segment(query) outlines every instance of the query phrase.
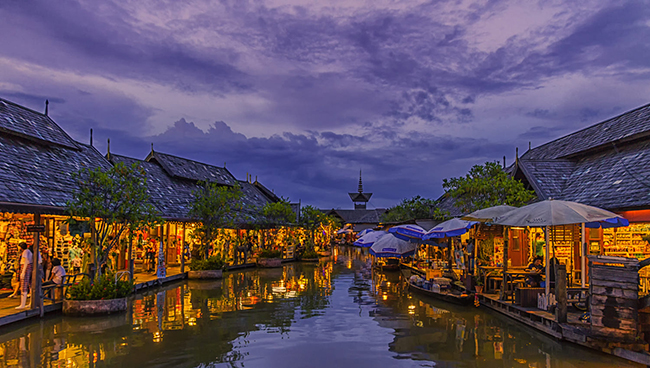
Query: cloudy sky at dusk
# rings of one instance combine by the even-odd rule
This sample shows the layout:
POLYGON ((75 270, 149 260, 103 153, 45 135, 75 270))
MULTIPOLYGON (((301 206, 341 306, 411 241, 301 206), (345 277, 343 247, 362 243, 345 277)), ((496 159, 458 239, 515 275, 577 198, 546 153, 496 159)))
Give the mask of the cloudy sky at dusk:
POLYGON ((280 195, 324 208, 352 208, 346 192, 355 191, 361 168, 366 191, 374 193, 369 208, 393 206, 402 198, 418 195, 435 198, 442 194, 442 178, 463 175, 473 164, 514 158, 516 147, 525 152, 530 141, 534 146, 650 102, 650 1, 523 1, 277 0, 262 1, 228 0, 155 1, 151 0, 0 0, 0 97, 42 111, 46 97, 50 100, 50 115, 75 139, 87 143, 90 128, 94 128, 95 146, 103 153, 110 137, 112 152, 144 159, 153 141, 156 150, 223 166, 242 180, 249 173, 280 195))

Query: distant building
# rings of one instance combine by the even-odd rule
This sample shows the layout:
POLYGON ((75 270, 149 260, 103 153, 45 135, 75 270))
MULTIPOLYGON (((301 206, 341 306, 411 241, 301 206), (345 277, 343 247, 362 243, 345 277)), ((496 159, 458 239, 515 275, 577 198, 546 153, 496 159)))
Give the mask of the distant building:
POLYGON ((355 193, 348 193, 350 198, 354 204, 354 210, 333 209, 329 210, 323 210, 326 214, 337 218, 345 225, 352 228, 356 232, 369 228, 374 228, 380 225, 382 214, 387 210, 382 208, 374 209, 367 209, 367 203, 370 199, 373 193, 364 193, 361 172, 360 173, 358 191, 355 193))

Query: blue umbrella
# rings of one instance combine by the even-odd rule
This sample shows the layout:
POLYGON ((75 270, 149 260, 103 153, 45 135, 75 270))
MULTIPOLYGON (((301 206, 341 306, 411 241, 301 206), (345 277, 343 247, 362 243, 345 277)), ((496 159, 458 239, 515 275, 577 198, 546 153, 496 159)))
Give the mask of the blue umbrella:
POLYGON ((423 228, 417 225, 409 224, 399 225, 389 228, 388 232, 403 240, 413 242, 422 242, 423 236, 426 232, 423 228))
POLYGON ((437 238, 441 238, 457 236, 461 235, 465 233, 474 225, 479 222, 473 221, 469 221, 463 220, 456 218, 452 219, 444 222, 436 226, 427 232, 423 237, 425 240, 437 238))
POLYGON ((379 239, 384 236, 388 234, 387 232, 383 231, 372 231, 363 236, 353 243, 353 245, 361 247, 370 247, 379 239))
POLYGON ((369 228, 364 230, 363 230, 359 232, 356 236, 358 237, 356 238, 360 238, 365 235, 374 231, 373 229, 369 228))
POLYGON ((384 236, 383 236, 374 243, 370 248, 370 254, 371 254, 377 257, 395 257, 400 258, 414 255, 417 247, 417 244, 400 239, 394 236, 394 234, 389 234, 384 236))
POLYGON ((585 227, 590 228, 601 228, 599 227, 605 228, 624 227, 629 226, 629 222, 627 219, 619 217, 615 217, 600 221, 590 222, 585 223, 585 227))

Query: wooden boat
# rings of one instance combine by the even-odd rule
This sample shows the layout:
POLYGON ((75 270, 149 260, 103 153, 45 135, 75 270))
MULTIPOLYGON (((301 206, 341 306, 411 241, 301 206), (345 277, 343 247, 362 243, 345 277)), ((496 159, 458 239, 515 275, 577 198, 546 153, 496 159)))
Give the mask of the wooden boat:
POLYGON ((375 268, 376 268, 382 271, 396 271, 400 270, 400 264, 398 259, 388 258, 383 260, 376 263, 375 264, 375 268))
POLYGON ((444 292, 437 292, 430 290, 425 289, 414 284, 409 281, 409 289, 424 295, 441 300, 452 303, 460 305, 470 305, 474 300, 474 295, 466 293, 464 294, 456 294, 452 292, 442 291, 444 292))

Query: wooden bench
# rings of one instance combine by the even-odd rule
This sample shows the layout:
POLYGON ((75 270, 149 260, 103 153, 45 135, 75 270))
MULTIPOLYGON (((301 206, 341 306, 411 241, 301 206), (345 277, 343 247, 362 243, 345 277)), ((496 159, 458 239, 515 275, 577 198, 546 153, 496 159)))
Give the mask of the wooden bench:
POLYGON ((42 300, 49 300, 53 303, 57 301, 56 294, 57 289, 61 291, 61 299, 65 298, 66 293, 68 287, 82 281, 86 277, 90 278, 90 275, 86 273, 80 273, 72 275, 64 275, 61 285, 56 284, 52 284, 43 286, 41 290, 41 294, 42 300))

